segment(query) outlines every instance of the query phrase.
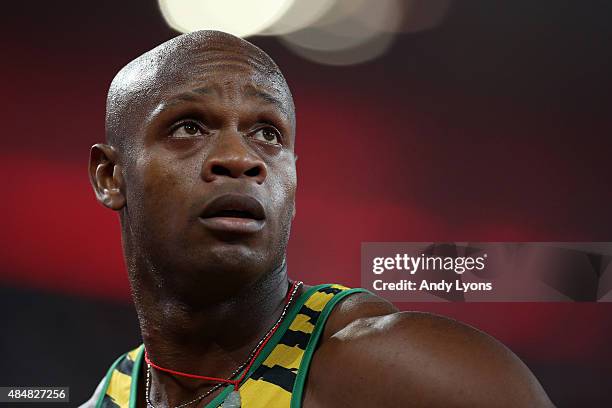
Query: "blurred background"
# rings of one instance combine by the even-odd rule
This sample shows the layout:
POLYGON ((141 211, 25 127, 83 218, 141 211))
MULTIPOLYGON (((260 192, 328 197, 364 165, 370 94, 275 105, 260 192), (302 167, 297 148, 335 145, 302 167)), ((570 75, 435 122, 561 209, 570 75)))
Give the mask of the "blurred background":
MULTIPOLYGON (((612 117, 612 3, 605 1, 350 1, 336 0, 239 2, 235 1, 120 1, 88 2, 69 0, 61 2, 12 2, 2 5, 2 116, 4 128, 0 153, 2 185, 0 244, 0 308, 2 314, 0 386, 68 385, 74 407, 88 398, 114 358, 141 342, 121 252, 117 215, 97 205, 86 174, 89 146, 104 139, 105 94, 115 72, 135 57, 182 31, 208 27, 222 29, 248 38, 275 58, 292 88, 297 108, 298 202, 289 250, 289 276, 314 284, 331 281, 359 287, 360 242, 368 241, 612 241, 612 117), (189 18, 176 4, 199 8, 189 18)), ((431 311, 460 319, 502 340, 530 366, 558 407, 612 407, 612 303, 426 303, 396 304, 403 310, 431 311)))

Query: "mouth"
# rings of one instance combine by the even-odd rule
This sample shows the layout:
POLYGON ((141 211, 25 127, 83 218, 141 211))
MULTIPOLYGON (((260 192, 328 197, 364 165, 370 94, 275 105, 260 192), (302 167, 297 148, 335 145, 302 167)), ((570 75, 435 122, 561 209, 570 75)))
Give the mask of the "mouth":
POLYGON ((265 212, 261 203, 256 199, 250 196, 241 194, 226 194, 214 198, 207 203, 199 217, 199 221, 210 230, 227 233, 244 234, 254 233, 260 231, 263 227, 265 223, 265 212))

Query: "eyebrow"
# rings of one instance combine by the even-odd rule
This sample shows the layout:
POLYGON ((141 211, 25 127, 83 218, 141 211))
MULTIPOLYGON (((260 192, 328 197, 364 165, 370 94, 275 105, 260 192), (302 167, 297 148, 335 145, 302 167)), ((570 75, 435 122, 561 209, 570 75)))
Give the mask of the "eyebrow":
POLYGON ((269 93, 255 87, 249 84, 245 86, 245 94, 248 96, 256 97, 263 100, 268 103, 275 105, 284 113, 289 116, 289 112, 287 107, 285 103, 280 99, 269 93))
POLYGON ((172 97, 167 101, 165 105, 170 106, 177 104, 181 102, 193 102, 199 100, 199 96, 204 95, 208 95, 214 92, 213 87, 205 86, 206 87, 201 87, 193 89, 187 92, 182 93, 172 97))
POLYGON ((284 108, 282 101, 274 96, 264 91, 255 88, 251 86, 246 86, 246 95, 251 96, 257 97, 264 100, 269 103, 277 105, 282 108, 284 108))

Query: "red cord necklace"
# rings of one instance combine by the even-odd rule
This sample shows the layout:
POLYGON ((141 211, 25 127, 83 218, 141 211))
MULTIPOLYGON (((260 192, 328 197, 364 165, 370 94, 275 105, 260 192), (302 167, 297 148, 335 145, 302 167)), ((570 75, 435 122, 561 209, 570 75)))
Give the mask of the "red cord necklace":
POLYGON ((145 348, 144 359, 148 366, 147 377, 146 398, 148 407, 154 407, 150 401, 149 392, 149 372, 151 367, 164 372, 175 375, 195 379, 199 379, 214 382, 218 382, 219 384, 201 396, 187 403, 182 404, 175 408, 186 406, 198 401, 204 398, 218 388, 223 384, 233 384, 234 390, 223 404, 223 407, 240 407, 240 403, 239 386, 264 347, 277 330, 282 322, 299 286, 302 285, 302 281, 294 281, 288 291, 284 301, 285 305, 281 314, 278 320, 259 342, 252 352, 247 360, 241 365, 226 379, 217 377, 203 376, 174 370, 160 366, 151 361, 145 348), (246 367, 240 377, 235 380, 230 379, 244 367, 246 367))

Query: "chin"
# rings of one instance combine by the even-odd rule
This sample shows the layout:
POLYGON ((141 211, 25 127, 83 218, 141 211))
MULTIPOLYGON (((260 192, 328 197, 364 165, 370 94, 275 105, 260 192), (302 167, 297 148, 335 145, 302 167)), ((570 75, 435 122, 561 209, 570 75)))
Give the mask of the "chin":
POLYGON ((253 246, 242 243, 231 243, 217 242, 198 249, 184 259, 189 263, 184 263, 180 269, 191 275, 204 276, 208 279, 214 278, 216 280, 233 280, 239 277, 246 278, 266 271, 273 263, 268 248, 254 248, 253 246))

